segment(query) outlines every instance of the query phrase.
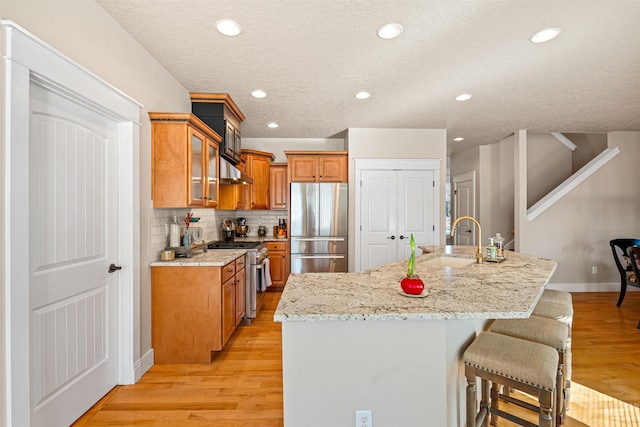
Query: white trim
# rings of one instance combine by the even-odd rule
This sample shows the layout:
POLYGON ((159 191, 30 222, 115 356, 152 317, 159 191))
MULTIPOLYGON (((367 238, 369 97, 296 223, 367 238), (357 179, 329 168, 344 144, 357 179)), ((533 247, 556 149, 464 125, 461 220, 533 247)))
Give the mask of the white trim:
MULTIPOLYGON (((354 158, 356 184, 355 191, 355 220, 355 243, 354 254, 360 252, 362 235, 361 230, 361 211, 360 207, 361 193, 361 179, 363 170, 428 170, 434 172, 434 216, 435 236, 434 241, 435 245, 439 245, 440 239, 440 213, 442 208, 440 194, 440 175, 441 159, 366 159, 354 158)), ((354 265, 355 271, 361 271, 360 256, 355 256, 355 260, 354 265)))
POLYGON ((561 133, 557 132, 551 132, 551 135, 572 151, 574 151, 577 147, 577 145, 576 145, 565 136, 561 133))
POLYGON ((526 216, 529 221, 533 220, 571 191, 621 152, 618 146, 606 149, 553 190, 527 210, 526 216))
POLYGON ((143 357, 136 362, 136 377, 135 381, 137 382, 154 364, 154 350, 150 348, 143 357))
POLYGON ((120 166, 118 227, 119 231, 118 262, 125 267, 119 275, 118 285, 120 297, 118 310, 120 334, 119 353, 119 378, 122 383, 133 383, 136 378, 134 361, 139 348, 139 321, 135 304, 139 304, 140 249, 139 244, 139 160, 140 104, 17 25, 10 21, 0 21, 5 33, 5 127, 4 141, 5 175, 5 221, 3 225, 7 236, 4 245, 6 267, 4 272, 5 290, 6 382, 7 412, 0 425, 30 425, 29 360, 23 356, 29 354, 29 334, 23 333, 30 323, 29 310, 29 239, 24 237, 24 230, 29 230, 29 193, 23 189, 29 187, 29 86, 31 80, 40 82, 119 122, 119 156, 120 166), (13 235, 19 229, 21 236, 13 235))
MULTIPOLYGON (((550 283, 545 287, 548 289, 558 290, 568 292, 612 292, 619 293, 621 284, 618 280, 617 282, 589 283, 550 283)), ((632 292, 640 292, 640 288, 629 286, 627 288, 627 293, 632 292)))

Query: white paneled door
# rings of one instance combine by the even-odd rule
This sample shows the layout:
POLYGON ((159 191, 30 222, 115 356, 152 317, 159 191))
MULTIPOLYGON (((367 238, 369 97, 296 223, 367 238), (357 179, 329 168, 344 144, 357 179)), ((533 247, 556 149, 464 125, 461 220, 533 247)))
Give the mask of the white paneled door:
MULTIPOLYGON (((453 177, 453 189, 454 199, 453 203, 454 209, 453 216, 453 220, 462 216, 470 216, 475 218, 475 172, 467 172, 453 177)), ((454 241, 454 245, 472 245, 476 244, 476 237, 475 224, 468 220, 461 220, 456 227, 454 241)))
POLYGON ((107 267, 117 258, 118 167, 117 156, 118 125, 104 116, 65 97, 31 83, 30 92, 30 147, 29 158, 30 180, 29 186, 30 238, 30 366, 31 426, 63 426, 71 423, 118 383, 118 273, 110 274, 107 267))
POLYGON ((375 170, 362 170, 360 174, 360 200, 355 203, 360 203, 360 228, 359 263, 360 271, 401 260, 408 259, 411 253, 409 243, 412 233, 417 245, 437 245, 437 204, 434 170, 375 170))

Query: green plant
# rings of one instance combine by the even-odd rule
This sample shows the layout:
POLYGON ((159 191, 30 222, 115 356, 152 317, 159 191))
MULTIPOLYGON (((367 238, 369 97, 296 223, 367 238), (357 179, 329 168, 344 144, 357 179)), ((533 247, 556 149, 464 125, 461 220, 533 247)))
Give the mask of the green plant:
POLYGON ((411 232, 410 241, 411 255, 409 259, 408 266, 407 277, 410 278, 417 277, 417 276, 415 268, 415 242, 413 234, 411 232))

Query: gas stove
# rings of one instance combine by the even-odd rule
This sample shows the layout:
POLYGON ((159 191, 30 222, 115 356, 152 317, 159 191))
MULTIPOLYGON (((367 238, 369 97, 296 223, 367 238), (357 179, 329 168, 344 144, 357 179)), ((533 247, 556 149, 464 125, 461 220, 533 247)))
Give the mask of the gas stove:
POLYGON ((208 245, 208 249, 253 249, 258 247, 263 244, 262 242, 240 241, 217 241, 215 242, 210 242, 208 245))

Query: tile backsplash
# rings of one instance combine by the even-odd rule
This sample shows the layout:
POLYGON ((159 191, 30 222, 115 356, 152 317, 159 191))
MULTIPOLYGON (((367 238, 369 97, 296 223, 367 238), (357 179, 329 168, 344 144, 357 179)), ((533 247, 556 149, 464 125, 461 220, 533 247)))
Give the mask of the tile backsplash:
POLYGON ((179 224, 184 228, 184 219, 189 211, 193 211, 193 216, 200 218, 199 222, 190 224, 194 227, 202 227, 205 241, 221 240, 221 223, 227 217, 236 223, 236 218, 244 217, 249 228, 248 236, 257 236, 259 225, 267 226, 267 236, 272 235, 273 226, 278 225, 278 219, 287 219, 287 211, 280 210, 276 211, 265 210, 243 211, 226 211, 211 209, 153 209, 153 214, 151 222, 151 228, 150 257, 152 261, 160 258, 160 252, 168 246, 168 225, 172 223, 173 217, 177 216, 179 224))

